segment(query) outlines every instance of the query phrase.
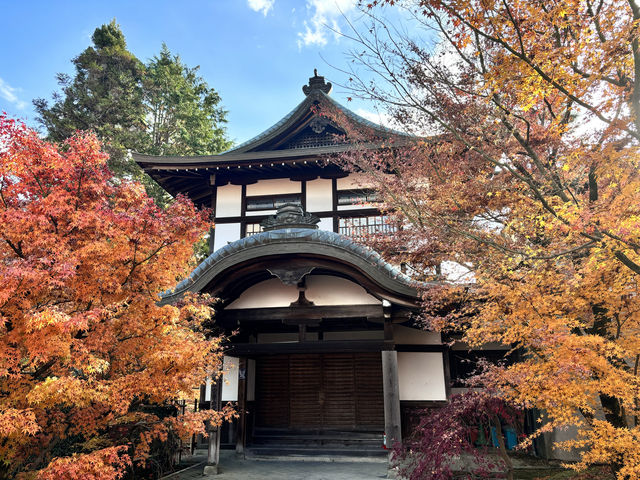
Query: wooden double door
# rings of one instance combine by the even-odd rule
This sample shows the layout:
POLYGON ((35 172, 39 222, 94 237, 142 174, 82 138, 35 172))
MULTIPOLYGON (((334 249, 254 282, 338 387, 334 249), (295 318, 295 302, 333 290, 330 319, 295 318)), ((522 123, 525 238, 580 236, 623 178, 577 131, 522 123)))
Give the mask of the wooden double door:
POLYGON ((292 430, 325 430, 382 432, 384 428, 383 388, 381 358, 380 353, 337 353, 333 354, 303 354, 267 356, 256 359, 256 427, 292 430))

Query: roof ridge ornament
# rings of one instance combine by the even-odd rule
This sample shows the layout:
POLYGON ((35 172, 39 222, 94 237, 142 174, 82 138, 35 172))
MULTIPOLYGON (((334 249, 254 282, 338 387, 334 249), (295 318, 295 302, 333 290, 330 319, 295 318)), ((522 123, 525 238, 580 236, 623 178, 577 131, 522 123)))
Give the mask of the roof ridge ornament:
POLYGON ((332 89, 332 84, 329 82, 325 82, 324 76, 319 76, 317 73, 317 69, 314 69, 314 76, 309 78, 309 82, 308 85, 303 85, 302 89, 305 95, 308 96, 315 90, 319 90, 323 92, 328 95, 332 89))
POLYGON ((268 231, 289 228, 295 228, 318 229, 319 218, 303 210, 302 206, 296 203, 285 203, 278 208, 276 215, 269 217, 261 222, 264 231, 268 231))

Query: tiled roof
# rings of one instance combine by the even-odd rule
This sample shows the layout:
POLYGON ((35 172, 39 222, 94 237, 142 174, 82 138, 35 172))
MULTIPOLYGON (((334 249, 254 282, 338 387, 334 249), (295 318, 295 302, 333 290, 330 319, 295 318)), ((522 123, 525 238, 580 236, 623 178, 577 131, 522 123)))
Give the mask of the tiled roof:
POLYGON ((280 129, 284 125, 300 110, 304 109, 308 104, 311 105, 310 98, 308 96, 292 110, 280 120, 266 130, 242 143, 220 154, 220 155, 224 155, 235 152, 242 149, 246 146, 255 143, 259 143, 260 140, 267 137, 272 133, 280 129))
POLYGON ((412 135, 388 128, 375 123, 358 115, 335 100, 328 94, 320 90, 315 90, 310 94, 291 111, 286 115, 282 119, 266 130, 241 144, 230 149, 220 154, 222 156, 244 150, 249 145, 256 146, 287 124, 296 115, 304 113, 316 101, 321 103, 325 101, 345 115, 346 117, 359 124, 367 127, 384 134, 409 138, 414 138, 412 135))
POLYGON ((282 228, 282 229, 267 231, 237 240, 217 250, 205 260, 185 279, 178 283, 174 289, 163 292, 160 296, 165 300, 174 300, 188 291, 200 291, 216 274, 211 277, 211 271, 218 265, 226 260, 229 265, 235 264, 233 257, 238 256, 242 253, 246 260, 247 252, 254 250, 256 258, 260 256, 259 249, 271 245, 287 245, 282 254, 296 253, 294 245, 313 247, 307 251, 313 252, 314 245, 321 245, 325 247, 330 247, 335 256, 355 257, 370 269, 375 270, 391 285, 414 297, 418 297, 416 287, 421 286, 427 286, 427 284, 415 281, 387 262, 375 251, 361 244, 357 243, 350 238, 334 232, 307 228, 282 228))

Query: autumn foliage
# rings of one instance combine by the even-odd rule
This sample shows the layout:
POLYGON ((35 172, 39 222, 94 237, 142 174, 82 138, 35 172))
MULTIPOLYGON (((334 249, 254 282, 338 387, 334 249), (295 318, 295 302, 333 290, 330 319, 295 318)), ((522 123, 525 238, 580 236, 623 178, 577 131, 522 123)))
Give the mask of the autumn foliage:
POLYGON ((171 432, 203 431, 205 419, 218 423, 232 411, 160 416, 150 405, 169 409, 178 398, 193 398, 193 389, 220 367, 220 338, 207 339, 202 331, 202 323, 211 317, 208 299, 190 299, 177 306, 157 306, 158 292, 173 286, 178 277, 185 274, 193 244, 208 227, 206 212, 198 212, 186 198, 177 198, 165 211, 158 208, 137 183, 113 180, 100 145, 93 134, 79 133, 59 145, 46 142, 21 124, 0 115, 0 461, 0 474, 7 478, 73 479, 119 479, 134 462, 145 462, 152 440, 165 438, 171 432))
MULTIPOLYGON (((399 2, 377 1, 363 7, 370 22, 366 31, 351 34, 357 40, 351 81, 354 93, 386 104, 398 128, 420 136, 412 141, 403 136, 385 140, 387 148, 372 154, 356 149, 344 158, 379 188, 399 229, 395 236, 374 242, 394 261, 410 263, 423 278, 441 282, 424 290, 426 325, 461 336, 471 348, 495 341, 523 353, 515 365, 490 369, 482 379, 508 401, 545 412, 547 420, 540 432, 577 426, 578 436, 555 446, 569 450, 580 447, 578 469, 594 463, 608 463, 619 478, 640 479, 640 299, 640 151, 640 77, 640 6, 633 0, 424 0, 399 2), (400 8, 412 27, 395 28, 384 21, 388 8, 400 8)), ((366 132, 349 132, 368 142, 366 132)))
POLYGON ((434 480, 448 480, 452 478, 480 479, 513 478, 513 466, 506 452, 506 448, 502 433, 502 425, 514 425, 520 423, 521 412, 511 407, 490 392, 469 390, 465 393, 454 395, 446 406, 423 412, 421 419, 412 436, 402 444, 397 444, 394 449, 393 463, 397 467, 400 478, 411 480, 422 480, 426 478, 434 480), (499 445, 500 457, 496 456, 491 444, 492 428, 499 445))

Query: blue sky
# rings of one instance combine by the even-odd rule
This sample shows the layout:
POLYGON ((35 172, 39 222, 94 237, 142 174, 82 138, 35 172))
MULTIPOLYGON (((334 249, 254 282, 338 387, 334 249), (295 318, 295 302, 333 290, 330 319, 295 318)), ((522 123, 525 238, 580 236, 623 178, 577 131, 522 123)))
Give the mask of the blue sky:
MULTIPOLYGON (((125 34, 129 50, 144 62, 159 52, 163 41, 190 66, 200 65, 200 75, 221 94, 224 106, 229 112, 228 137, 239 143, 270 127, 303 99, 301 88, 316 67, 320 74, 334 81, 333 97, 346 104, 349 93, 334 84, 346 82, 345 75, 330 66, 344 67, 348 61, 345 54, 351 46, 346 39, 336 37, 325 25, 344 30, 347 26, 343 14, 357 23, 360 16, 355 7, 356 0, 199 0, 181 2, 160 0, 58 1, 15 0, 1 2, 3 40, 0 44, 0 110, 25 121, 32 126, 37 126, 31 100, 40 97, 49 99, 57 87, 55 76, 57 72, 73 73, 71 59, 91 44, 91 36, 96 27, 115 18, 125 34)), ((374 110, 373 106, 354 99, 348 106, 362 115, 374 110)))

